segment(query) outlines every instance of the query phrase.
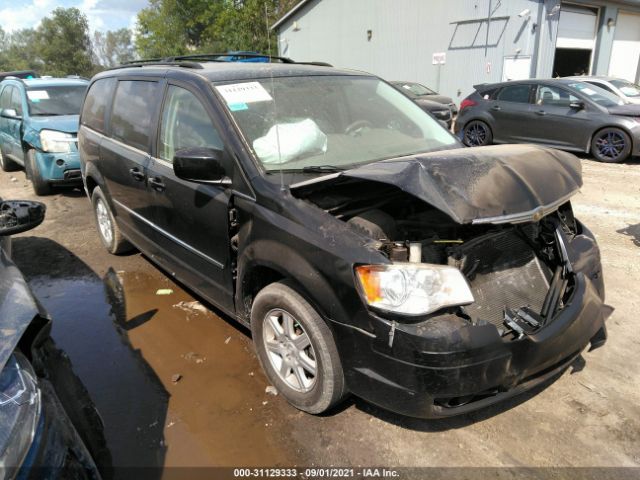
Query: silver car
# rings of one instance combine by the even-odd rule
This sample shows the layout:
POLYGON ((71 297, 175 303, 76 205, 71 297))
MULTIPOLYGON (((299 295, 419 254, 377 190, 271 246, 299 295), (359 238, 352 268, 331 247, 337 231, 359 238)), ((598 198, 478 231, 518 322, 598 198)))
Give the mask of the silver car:
POLYGON ((628 103, 640 104, 640 85, 618 78, 599 76, 578 76, 576 77, 565 77, 567 78, 592 84, 610 92, 626 101, 628 103))
POLYGON ((479 146, 494 143, 534 143, 566 150, 590 153, 598 160, 604 162, 622 162, 631 155, 640 155, 640 105, 628 104, 613 94, 594 85, 572 79, 560 79, 542 80, 532 79, 494 84, 477 85, 474 92, 462 101, 454 130, 467 146, 479 146))

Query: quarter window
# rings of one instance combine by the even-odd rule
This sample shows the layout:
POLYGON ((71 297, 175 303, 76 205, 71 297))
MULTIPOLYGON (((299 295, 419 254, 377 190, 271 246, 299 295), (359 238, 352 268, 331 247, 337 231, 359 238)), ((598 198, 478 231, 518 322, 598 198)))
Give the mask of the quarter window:
POLYGON ((88 92, 84 103, 82 115, 82 124, 102 133, 105 133, 105 117, 108 105, 111 99, 116 82, 116 78, 105 78, 97 81, 93 83, 88 92))
POLYGON ((160 136, 159 157, 165 161, 172 162, 175 154, 180 149, 192 147, 202 147, 223 150, 223 145, 219 135, 202 104, 193 93, 185 89, 174 86, 169 86, 162 117, 160 136))
POLYGON ((114 138, 143 151, 148 151, 151 126, 155 116, 158 84, 150 81, 124 80, 119 81, 115 97, 111 121, 111 133, 114 138))
POLYGON ((519 103, 529 103, 530 85, 515 85, 502 88, 498 94, 497 99, 503 101, 519 103))

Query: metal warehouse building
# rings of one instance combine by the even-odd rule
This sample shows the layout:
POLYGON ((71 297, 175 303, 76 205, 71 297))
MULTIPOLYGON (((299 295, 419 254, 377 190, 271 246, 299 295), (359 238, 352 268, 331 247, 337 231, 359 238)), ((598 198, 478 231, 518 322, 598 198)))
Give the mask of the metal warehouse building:
POLYGON ((638 82, 640 75, 640 0, 567 2, 558 0, 303 0, 271 27, 277 31, 280 55, 303 61, 326 61, 336 66, 364 70, 390 80, 419 81, 458 101, 471 92, 474 84, 536 77, 540 78, 584 73, 615 76, 638 82))

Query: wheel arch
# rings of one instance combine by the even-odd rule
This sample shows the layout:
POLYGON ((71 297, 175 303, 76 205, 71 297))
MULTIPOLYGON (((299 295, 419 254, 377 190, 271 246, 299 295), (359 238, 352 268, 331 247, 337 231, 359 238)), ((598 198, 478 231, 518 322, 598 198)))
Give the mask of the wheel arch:
MULTIPOLYGON (((251 307, 257 293, 269 284, 280 281, 285 281, 309 302, 324 320, 333 319, 342 313, 342 307, 329 281, 316 268, 294 249, 281 243, 271 240, 259 240, 243 249, 243 253, 238 260, 238 272, 235 297, 236 311, 241 321, 248 322, 250 318, 251 307)), ((327 322, 330 328, 332 322, 327 322)))

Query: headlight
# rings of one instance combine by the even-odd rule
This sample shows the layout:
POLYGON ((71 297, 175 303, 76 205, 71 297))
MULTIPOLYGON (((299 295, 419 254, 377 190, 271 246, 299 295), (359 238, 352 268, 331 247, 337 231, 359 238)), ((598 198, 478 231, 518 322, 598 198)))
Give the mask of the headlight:
POLYGON ((11 356, 0 374, 0 479, 10 473, 12 469, 21 465, 31 445, 40 415, 40 392, 37 386, 35 374, 30 364, 22 354, 16 352, 11 356))
POLYGON ((67 153, 71 151, 71 143, 76 142, 76 136, 72 134, 51 130, 42 130, 40 133, 40 142, 43 151, 55 153, 67 153))
POLYGON ((457 268, 439 265, 401 263, 403 264, 357 266, 355 270, 363 297, 369 306, 386 311, 409 315, 423 315, 434 312, 443 307, 464 305, 472 303, 474 299, 467 282, 462 274, 457 268))

